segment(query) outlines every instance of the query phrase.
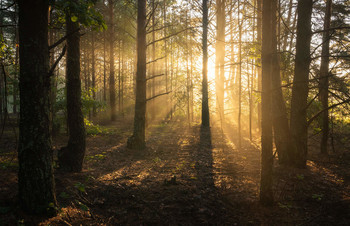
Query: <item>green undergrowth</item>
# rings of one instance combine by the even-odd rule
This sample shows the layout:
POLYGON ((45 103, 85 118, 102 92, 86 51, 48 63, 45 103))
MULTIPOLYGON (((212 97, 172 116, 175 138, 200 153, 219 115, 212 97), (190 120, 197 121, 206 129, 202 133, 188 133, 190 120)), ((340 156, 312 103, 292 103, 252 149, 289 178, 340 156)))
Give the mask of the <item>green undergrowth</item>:
POLYGON ((99 124, 94 124, 94 123, 85 118, 84 119, 84 120, 86 132, 87 135, 108 135, 115 134, 115 131, 109 128, 107 128, 103 126, 97 125, 99 124))

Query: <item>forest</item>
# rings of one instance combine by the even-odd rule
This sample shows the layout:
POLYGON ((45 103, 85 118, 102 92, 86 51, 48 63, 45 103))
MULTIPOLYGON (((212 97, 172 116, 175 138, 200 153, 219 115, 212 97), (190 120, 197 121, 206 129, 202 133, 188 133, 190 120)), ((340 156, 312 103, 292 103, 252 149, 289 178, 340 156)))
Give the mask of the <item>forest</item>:
POLYGON ((346 0, 30 0, 0 0, 0 225, 270 225, 350 225, 350 1, 346 0))

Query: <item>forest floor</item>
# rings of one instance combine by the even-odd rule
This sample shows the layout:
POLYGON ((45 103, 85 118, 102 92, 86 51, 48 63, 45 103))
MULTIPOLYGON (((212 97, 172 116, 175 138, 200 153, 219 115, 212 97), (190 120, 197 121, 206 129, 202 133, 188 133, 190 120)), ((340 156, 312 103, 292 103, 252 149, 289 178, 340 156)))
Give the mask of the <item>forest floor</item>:
MULTIPOLYGON (((238 150, 236 136, 222 131, 235 131, 227 125, 223 129, 216 125, 212 125, 211 130, 204 130, 198 125, 189 126, 179 120, 149 126, 147 136, 147 149, 143 151, 128 150, 125 145, 132 127, 128 120, 120 120, 114 123, 106 125, 104 134, 87 137, 87 150, 83 173, 65 173, 55 170, 57 200, 60 206, 58 216, 51 218, 32 217, 23 213, 17 207, 17 164, 14 139, 3 136, 0 143, 0 225, 214 225, 350 225, 350 154, 349 147, 342 147, 343 151, 326 157, 311 153, 307 169, 293 169, 275 164, 274 175, 275 204, 269 208, 259 204, 260 159, 259 140, 242 139, 242 147, 238 150)), ((54 147, 58 149, 66 144, 67 137, 62 135, 54 139, 54 147)))

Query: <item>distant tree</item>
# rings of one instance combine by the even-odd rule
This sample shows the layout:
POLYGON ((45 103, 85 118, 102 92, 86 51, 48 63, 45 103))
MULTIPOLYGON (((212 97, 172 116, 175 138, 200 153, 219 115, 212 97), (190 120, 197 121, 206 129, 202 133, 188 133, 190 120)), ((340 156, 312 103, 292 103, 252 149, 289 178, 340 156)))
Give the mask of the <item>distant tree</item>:
POLYGON ((50 134, 49 109, 50 88, 49 65, 48 32, 48 1, 44 0, 35 0, 31 1, 23 0, 18 0, 19 12, 19 43, 20 65, 20 133, 18 151, 19 169, 18 176, 19 198, 21 207, 26 211, 32 213, 54 213, 56 204, 55 190, 52 163, 52 150, 50 134))

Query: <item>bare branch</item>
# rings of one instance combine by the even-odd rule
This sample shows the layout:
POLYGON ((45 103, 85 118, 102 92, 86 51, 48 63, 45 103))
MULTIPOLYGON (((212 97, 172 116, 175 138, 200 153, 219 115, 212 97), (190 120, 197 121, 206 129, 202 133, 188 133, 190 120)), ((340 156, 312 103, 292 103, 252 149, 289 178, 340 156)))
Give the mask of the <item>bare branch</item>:
POLYGON ((338 106, 343 104, 348 103, 350 102, 350 99, 349 99, 347 100, 346 100, 336 104, 334 104, 322 110, 317 113, 312 117, 308 120, 307 124, 308 126, 320 115, 324 112, 338 106))
POLYGON ((176 32, 172 34, 167 36, 151 42, 146 45, 149 46, 157 42, 162 41, 171 37, 179 34, 189 29, 191 29, 194 27, 190 27, 185 29, 184 29, 178 32, 176 32))
POLYGON ((162 59, 166 57, 164 56, 159 58, 158 58, 154 60, 148 62, 145 64, 150 64, 162 59))
POLYGON ((163 95, 166 95, 172 92, 170 91, 168 92, 159 94, 147 99, 146 98, 146 102, 156 98, 163 95))
POLYGON ((155 75, 148 78, 146 78, 146 81, 153 79, 157 77, 163 76, 165 74, 163 73, 164 74, 155 75))
POLYGON ((48 74, 50 78, 52 76, 55 69, 59 62, 63 57, 65 54, 67 46, 65 45, 61 53, 50 69, 49 72, 49 74, 48 74))
POLYGON ((49 50, 50 50, 56 47, 66 40, 67 38, 80 30, 80 28, 77 29, 69 34, 66 35, 50 46, 49 45, 49 50))

